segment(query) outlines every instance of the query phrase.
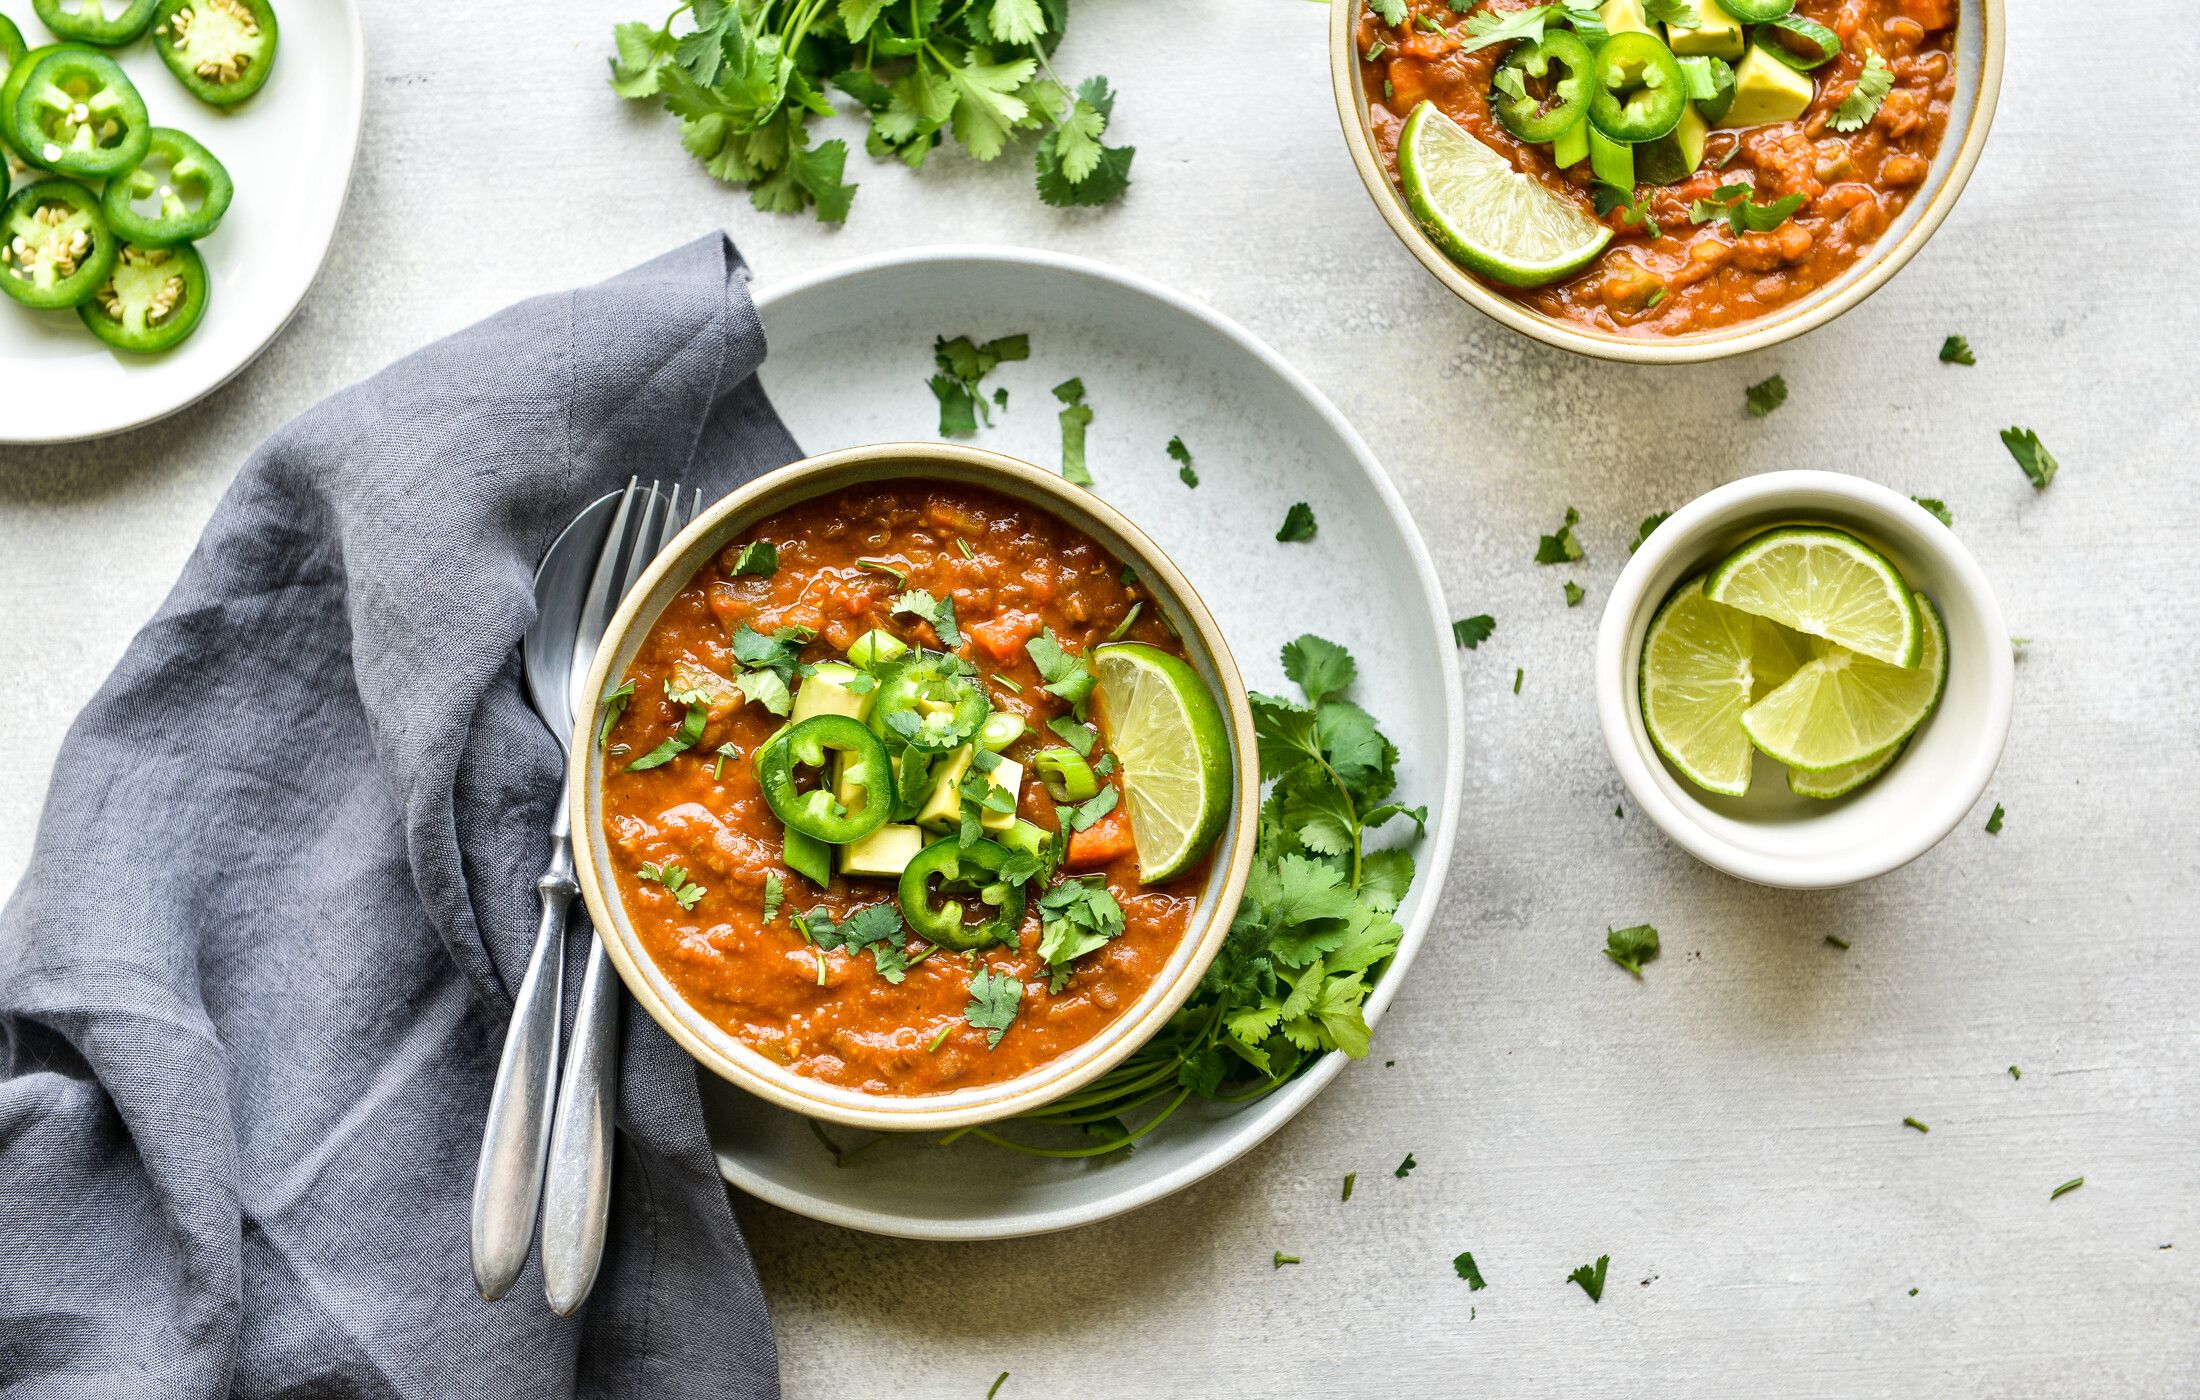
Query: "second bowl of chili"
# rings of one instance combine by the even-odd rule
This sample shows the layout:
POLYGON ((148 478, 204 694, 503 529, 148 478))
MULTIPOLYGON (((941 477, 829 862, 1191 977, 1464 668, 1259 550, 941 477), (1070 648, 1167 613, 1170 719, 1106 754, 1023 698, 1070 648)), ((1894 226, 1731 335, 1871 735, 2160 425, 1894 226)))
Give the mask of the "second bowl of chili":
POLYGON ((1260 774, 1249 706, 1234 662, 1209 613, 1174 564, 1107 504, 1049 472, 985 451, 939 444, 891 444, 830 454, 770 473, 706 510, 647 573, 610 625, 591 680, 603 701, 572 752, 581 891, 627 987, 672 1037, 714 1073, 785 1108, 858 1127, 931 1131, 1004 1118, 1054 1100, 1103 1073, 1161 1026, 1195 987, 1228 931, 1252 856, 1260 774), (1161 678, 1205 717, 1205 813, 1159 867, 1133 823, 1144 809, 1114 756, 1105 677, 1117 666, 1161 678))

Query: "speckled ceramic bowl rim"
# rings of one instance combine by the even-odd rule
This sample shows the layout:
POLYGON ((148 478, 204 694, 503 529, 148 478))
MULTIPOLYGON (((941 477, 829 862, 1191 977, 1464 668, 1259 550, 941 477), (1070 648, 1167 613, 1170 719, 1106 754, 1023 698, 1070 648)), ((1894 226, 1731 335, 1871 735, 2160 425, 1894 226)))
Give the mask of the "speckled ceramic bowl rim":
POLYGON ((1333 0, 1330 53, 1333 93, 1348 150, 1371 199, 1394 234, 1441 284, 1485 315, 1546 344, 1594 358, 1638 364, 1676 364, 1717 360, 1769 348, 1830 322, 1862 302, 1898 272, 1931 237, 1954 206, 1982 152, 1995 111, 2004 60, 2005 14, 2003 0, 1978 0, 1982 35, 1977 95, 1953 160, 1929 174, 1922 211, 1897 238, 1883 238, 1865 255, 1862 273, 1829 295, 1816 295, 1764 317, 1687 337, 1648 340, 1592 330, 1539 314, 1489 287, 1455 264, 1422 228, 1382 167, 1362 96, 1355 31, 1365 0, 1333 0))
POLYGON ((1239 904, 1254 852, 1260 777, 1249 699, 1232 653, 1207 607, 1175 564, 1137 527, 1105 501, 1027 463, 993 452, 953 444, 900 442, 845 449, 769 472, 705 509, 646 572, 612 620, 591 671, 588 693, 603 694, 626 669, 666 605, 713 555, 754 522, 849 485, 888 480, 933 480, 984 487, 1062 518, 1137 568, 1158 605, 1183 636, 1189 658, 1218 693, 1234 748, 1233 808, 1192 920, 1161 974, 1133 1006, 1084 1044, 1009 1080, 945 1093, 903 1098, 859 1092, 796 1074, 716 1026, 675 992, 636 936, 619 897, 601 819, 603 756, 587 739, 594 717, 578 725, 569 772, 579 885, 596 928, 629 991, 658 1024, 699 1063, 729 1082, 791 1111, 851 1126, 890 1131, 935 1131, 1004 1119, 1039 1107, 1101 1076, 1151 1037, 1190 996, 1220 947, 1239 904))
MULTIPOLYGON (((1632 799, 1670 838, 1703 862, 1734 876, 1769 886, 1805 889, 1834 888, 1878 877, 1921 856, 1949 834, 1984 793, 2000 760, 2010 728, 2014 693, 2013 652, 2000 606, 1983 570, 1955 533, 1902 494, 1865 479, 1829 471, 1795 470, 1761 474, 1715 488, 1673 514, 1636 550, 1611 590, 1596 639, 1595 686, 1599 724, 1608 751, 1632 799), (1863 842, 1836 850, 1791 854, 1754 849, 1722 833, 1696 792, 1666 768, 1650 740, 1640 709, 1639 657, 1651 618, 1675 584, 1716 555, 1721 537, 1739 527, 1760 528, 1777 520, 1846 518, 1931 564, 1943 584, 1942 613, 1950 618, 1950 653, 1977 657, 1978 698, 1959 715, 1952 690, 1931 723, 1956 726, 1964 741, 1936 761, 1934 792, 1863 842), (1959 595, 1973 623, 1962 631, 1946 603, 1959 595)), ((1899 763, 1925 759, 1914 747, 1899 763)))

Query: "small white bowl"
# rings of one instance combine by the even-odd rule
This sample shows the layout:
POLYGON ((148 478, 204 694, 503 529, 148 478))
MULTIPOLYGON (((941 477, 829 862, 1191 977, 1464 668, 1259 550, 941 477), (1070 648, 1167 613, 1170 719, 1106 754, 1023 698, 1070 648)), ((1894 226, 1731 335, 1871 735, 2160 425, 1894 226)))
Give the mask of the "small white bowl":
POLYGON ((1597 638, 1596 689, 1600 725, 1614 763, 1637 805, 1682 848, 1719 870, 1763 885, 1827 889, 1878 877, 1918 857, 1948 834, 1982 795, 1999 761, 2010 726, 2014 657, 2001 610, 1982 570, 1954 532, 1913 502, 1890 489, 1850 475, 1820 471, 1781 471, 1756 476, 1712 490, 1667 519, 1636 552, 1612 589, 1597 638), (1950 674, 1940 703, 1889 770, 1851 795, 1830 801, 1790 795, 1781 766, 1760 754, 1750 794, 1734 799, 1703 792, 1676 774, 1656 752, 1641 718, 1639 656, 1651 617, 1676 586, 1764 529, 1793 523, 1819 523, 1849 530, 1887 554, 1911 584, 1937 605, 1947 632, 1950 674))

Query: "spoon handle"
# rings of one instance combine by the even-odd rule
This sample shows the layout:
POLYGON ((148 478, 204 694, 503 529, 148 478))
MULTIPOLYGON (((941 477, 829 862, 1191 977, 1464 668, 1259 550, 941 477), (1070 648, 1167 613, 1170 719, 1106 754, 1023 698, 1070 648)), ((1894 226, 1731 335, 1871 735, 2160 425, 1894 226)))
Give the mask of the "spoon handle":
POLYGON ((567 793, 561 789, 553 820, 551 861, 537 883, 541 906, 540 927, 515 1001, 485 1124, 471 1206, 471 1253, 476 1286, 483 1297, 494 1302, 507 1291, 525 1266, 542 1188, 555 1096, 568 912, 576 890, 567 818, 567 793))
POLYGON ((610 1200, 619 1031, 618 1018, 620 983, 600 936, 592 938, 574 1031, 565 1064, 552 1133, 543 1214, 542 1252, 547 1303, 557 1315, 569 1316, 584 1304, 595 1281, 605 1240, 610 1200))

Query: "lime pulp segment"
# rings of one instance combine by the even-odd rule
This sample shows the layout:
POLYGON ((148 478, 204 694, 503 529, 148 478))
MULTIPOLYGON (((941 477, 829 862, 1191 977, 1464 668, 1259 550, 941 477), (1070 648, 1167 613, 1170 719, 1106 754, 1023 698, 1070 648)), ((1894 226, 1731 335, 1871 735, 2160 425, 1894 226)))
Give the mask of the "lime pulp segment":
POLYGON ((1918 666, 1924 631, 1916 598, 1894 565, 1878 552, 1846 532, 1823 527, 1787 527, 1770 531, 1749 541, 1712 570, 1705 587, 1707 597, 1897 668, 1918 666))
POLYGON ((1204 854, 1221 830, 1230 806, 1232 761, 1229 738, 1220 709, 1196 671, 1184 660, 1142 643, 1117 643, 1096 648, 1092 657, 1109 744, 1121 766, 1123 790, 1142 882, 1155 883, 1182 873, 1204 854))
POLYGON ((1947 667, 1945 635, 1935 608, 1921 594, 1912 597, 1922 624, 1921 653, 1915 666, 1893 666, 1853 651, 1829 646, 1781 686, 1743 712, 1740 723, 1754 746, 1792 769, 1827 774, 1884 755, 1908 738, 1933 710, 1945 686, 1947 667))
POLYGON ((1612 230, 1567 199, 1544 188, 1427 101, 1414 108, 1400 134, 1397 156, 1401 186, 1416 217, 1456 261, 1495 281, 1522 288, 1546 285, 1580 270, 1606 248, 1612 230))
POLYGON ((1640 675, 1642 715, 1652 742, 1679 772, 1698 787, 1727 796, 1741 796, 1749 791, 1755 751, 1739 720, 1758 695, 1787 680, 1808 661, 1803 642, 1766 621, 1708 600, 1699 576, 1683 584, 1655 615, 1645 638, 1640 675))

